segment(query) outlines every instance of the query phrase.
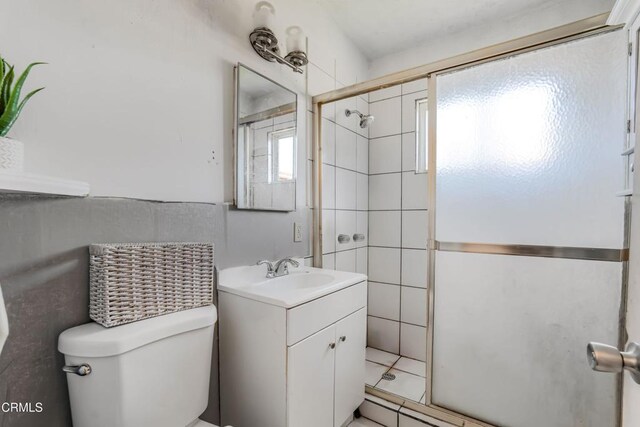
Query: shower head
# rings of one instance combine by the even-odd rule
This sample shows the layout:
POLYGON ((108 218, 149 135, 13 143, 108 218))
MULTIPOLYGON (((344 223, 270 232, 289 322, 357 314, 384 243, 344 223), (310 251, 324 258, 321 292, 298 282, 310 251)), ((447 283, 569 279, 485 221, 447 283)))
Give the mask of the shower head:
POLYGON ((370 115, 365 115, 361 113, 357 110, 351 110, 347 109, 345 110, 345 114, 348 118, 351 114, 356 114, 359 116, 360 120, 359 126, 364 129, 368 127, 374 120, 374 116, 370 115))

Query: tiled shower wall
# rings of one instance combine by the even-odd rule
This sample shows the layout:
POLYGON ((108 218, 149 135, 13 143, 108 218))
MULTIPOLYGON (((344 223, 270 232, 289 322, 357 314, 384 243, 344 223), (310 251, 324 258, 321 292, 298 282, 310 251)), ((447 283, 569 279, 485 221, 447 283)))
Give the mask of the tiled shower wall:
POLYGON ((368 345, 389 352, 424 361, 426 357, 427 285, 427 173, 416 173, 415 163, 416 143, 416 100, 426 98, 426 80, 414 82, 369 93, 369 110, 376 118, 369 131, 369 241, 368 272, 369 280, 368 333, 368 345))
POLYGON ((368 207, 368 129, 359 128, 359 118, 355 115, 346 118, 345 109, 356 109, 366 115, 369 109, 367 100, 362 97, 354 97, 323 106, 322 132, 323 146, 323 184, 322 188, 323 212, 323 267, 337 270, 367 273, 368 207), (364 234, 365 240, 354 242, 354 234, 364 234), (348 242, 339 243, 338 235, 348 236, 348 242))

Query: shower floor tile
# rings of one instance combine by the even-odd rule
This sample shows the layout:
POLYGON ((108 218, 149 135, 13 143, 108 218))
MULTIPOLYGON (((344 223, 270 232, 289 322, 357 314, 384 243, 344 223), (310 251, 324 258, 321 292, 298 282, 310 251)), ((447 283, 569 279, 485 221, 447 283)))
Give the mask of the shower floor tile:
POLYGON ((366 347, 366 360, 382 365, 390 367, 394 365, 400 358, 400 356, 395 354, 376 349, 371 347, 366 347))
POLYGON ((418 360, 412 359, 405 357, 401 357, 393 366, 393 368, 416 375, 423 377, 425 377, 426 367, 426 363, 418 360))
POLYGON ((395 369, 391 368, 388 373, 395 375, 395 379, 391 380, 381 379, 376 386, 376 388, 413 400, 415 402, 419 402, 425 392, 425 378, 395 369))
POLYGON ((389 368, 389 367, 372 362, 366 360, 366 366, 365 383, 373 387, 380 381, 381 377, 389 368))

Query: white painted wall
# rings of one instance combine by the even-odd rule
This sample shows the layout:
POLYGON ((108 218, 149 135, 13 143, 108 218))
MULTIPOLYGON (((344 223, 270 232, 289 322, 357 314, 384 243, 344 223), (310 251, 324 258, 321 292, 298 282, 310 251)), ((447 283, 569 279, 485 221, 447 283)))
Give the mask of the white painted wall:
POLYGON ((397 53, 374 59, 371 63, 370 74, 371 78, 425 64, 521 37, 562 25, 602 13, 609 12, 615 0, 565 0, 563 1, 549 1, 541 7, 526 14, 518 14, 506 19, 498 25, 494 24, 476 26, 472 21, 465 30, 454 33, 447 33, 438 38, 429 39, 425 44, 410 47, 397 53))
POLYGON ((311 62, 308 72, 301 76, 282 66, 266 62, 254 53, 247 40, 252 27, 252 11, 257 0, 148 0, 99 2, 95 1, 59 0, 54 2, 1 0, 0 5, 0 39, 4 41, 0 53, 21 69, 31 61, 44 60, 50 64, 36 69, 28 82, 28 88, 46 86, 46 90, 32 100, 10 135, 24 142, 27 148, 26 168, 29 172, 88 181, 92 186, 92 196, 115 196, 174 201, 218 202, 232 200, 232 137, 233 65, 239 61, 299 93, 299 126, 300 156, 298 206, 304 206, 306 199, 305 168, 305 99, 308 93, 315 94, 335 88, 335 76, 345 85, 367 78, 368 63, 316 5, 291 0, 273 0, 278 20, 276 32, 284 43, 284 27, 298 24, 307 32, 311 62))

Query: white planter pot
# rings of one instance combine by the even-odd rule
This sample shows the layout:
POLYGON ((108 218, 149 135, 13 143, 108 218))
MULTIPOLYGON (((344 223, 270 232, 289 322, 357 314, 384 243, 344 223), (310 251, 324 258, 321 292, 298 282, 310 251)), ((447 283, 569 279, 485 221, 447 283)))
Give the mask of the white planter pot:
POLYGON ((22 142, 4 137, 0 137, 0 171, 22 172, 24 164, 24 146, 22 142))

